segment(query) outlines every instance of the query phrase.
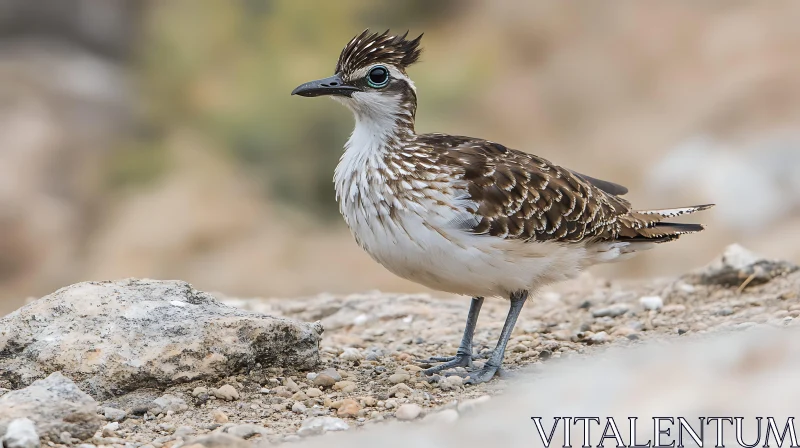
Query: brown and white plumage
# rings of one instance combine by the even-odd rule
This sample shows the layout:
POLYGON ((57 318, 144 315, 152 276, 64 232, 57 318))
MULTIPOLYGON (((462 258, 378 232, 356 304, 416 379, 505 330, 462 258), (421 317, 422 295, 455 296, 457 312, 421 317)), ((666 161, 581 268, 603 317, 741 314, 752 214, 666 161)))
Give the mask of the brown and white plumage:
POLYGON ((702 225, 672 223, 666 219, 706 209, 708 205, 659 210, 636 211, 623 197, 627 188, 565 169, 540 157, 476 138, 438 134, 417 134, 414 129, 417 98, 415 85, 405 72, 408 66, 418 60, 420 38, 364 32, 352 39, 341 53, 334 76, 301 85, 293 93, 305 96, 329 95, 352 110, 357 124, 333 177, 341 212, 359 245, 387 269, 402 277, 436 289, 475 296, 510 296, 513 312, 516 301, 545 284, 570 278, 589 265, 622 259, 642 249, 703 229, 702 225))

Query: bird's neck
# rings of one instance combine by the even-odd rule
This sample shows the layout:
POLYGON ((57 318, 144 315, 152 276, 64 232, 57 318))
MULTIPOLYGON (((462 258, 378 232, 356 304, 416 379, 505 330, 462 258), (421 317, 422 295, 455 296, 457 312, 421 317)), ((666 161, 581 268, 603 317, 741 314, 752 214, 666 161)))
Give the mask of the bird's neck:
POLYGON ((352 151, 360 153, 364 156, 374 156, 389 150, 415 138, 415 127, 416 98, 412 91, 403 93, 380 95, 365 95, 349 104, 355 119, 355 128, 346 145, 346 153, 352 151))

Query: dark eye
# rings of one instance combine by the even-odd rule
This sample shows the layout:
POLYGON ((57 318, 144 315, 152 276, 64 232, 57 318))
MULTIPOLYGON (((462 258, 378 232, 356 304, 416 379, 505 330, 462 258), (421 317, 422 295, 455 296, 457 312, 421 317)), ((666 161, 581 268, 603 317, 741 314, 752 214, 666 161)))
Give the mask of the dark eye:
POLYGON ((374 88, 380 88, 384 87, 388 84, 389 78, 389 73, 385 66, 374 66, 368 73, 366 78, 369 85, 374 88))

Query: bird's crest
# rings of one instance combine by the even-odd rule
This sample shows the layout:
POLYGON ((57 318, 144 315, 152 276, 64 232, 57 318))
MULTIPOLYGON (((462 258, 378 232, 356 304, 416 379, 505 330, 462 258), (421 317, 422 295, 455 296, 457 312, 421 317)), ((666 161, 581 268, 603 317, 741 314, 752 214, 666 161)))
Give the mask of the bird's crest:
POLYGON ((358 69, 378 63, 383 63, 397 67, 401 71, 418 60, 422 49, 419 46, 422 37, 421 33, 417 38, 410 40, 406 39, 408 32, 399 36, 389 35, 389 29, 381 34, 373 33, 366 29, 347 44, 341 52, 336 68, 336 73, 350 74, 358 69))

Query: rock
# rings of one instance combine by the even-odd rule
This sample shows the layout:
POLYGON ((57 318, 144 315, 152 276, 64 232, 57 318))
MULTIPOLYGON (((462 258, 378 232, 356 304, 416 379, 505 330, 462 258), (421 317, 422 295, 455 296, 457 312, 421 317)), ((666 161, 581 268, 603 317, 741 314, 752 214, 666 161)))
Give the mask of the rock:
POLYGON ((179 413, 188 409, 188 406, 182 398, 169 394, 165 394, 153 401, 155 408, 150 411, 154 414, 171 412, 175 413, 179 413))
POLYGON ((103 410, 104 417, 109 421, 118 421, 116 422, 122 421, 126 418, 127 412, 123 410, 112 407, 105 407, 103 410))
POLYGON ((305 393, 308 397, 315 398, 319 397, 323 394, 321 390, 317 388, 308 388, 305 393))
POLYGON ((27 418, 18 418, 9 423, 5 432, 5 436, 0 438, 1 446, 8 448, 40 448, 40 440, 34 422, 27 418))
POLYGON ((422 411, 422 407, 416 404, 408 403, 400 406, 395 413, 395 417, 399 420, 407 421, 416 419, 422 411))
POLYGON ((119 423, 117 422, 111 422, 102 427, 101 433, 103 437, 116 437, 118 436, 116 432, 119 428, 119 423))
POLYGON ((333 389, 341 392, 348 393, 352 392, 356 390, 356 383, 352 381, 339 381, 334 384, 333 389))
POLYGON ((212 412, 212 416, 213 420, 217 423, 223 424, 228 422, 229 421, 228 416, 222 411, 217 409, 212 412))
POLYGON ((463 383, 463 378, 453 375, 454 376, 445 377, 440 381, 439 386, 442 390, 449 390, 458 389, 462 387, 463 383))
POLYGON ((345 431, 349 429, 349 425, 342 419, 332 417, 322 416, 309 418, 303 421, 300 428, 297 432, 299 436, 304 437, 322 434, 326 432, 341 431, 345 431))
POLYGON ((597 309, 591 312, 593 317, 617 317, 623 315, 629 311, 629 305, 622 303, 617 303, 605 308, 597 309))
POLYGON ((800 269, 797 265, 787 261, 766 259, 752 252, 737 244, 732 244, 727 247, 722 255, 700 270, 694 273, 689 274, 683 278, 687 283, 712 284, 734 287, 763 284, 778 276, 782 276, 800 269))
POLYGON ((173 434, 178 438, 186 438, 186 436, 193 435, 196 431, 193 427, 189 426, 181 426, 177 428, 173 434))
POLYGON ((393 384, 397 384, 402 383, 409 380, 411 376, 407 373, 402 373, 398 372, 393 374, 389 377, 389 381, 393 384))
POLYGON ((20 418, 28 418, 33 421, 40 436, 58 440, 61 433, 65 431, 80 440, 89 439, 101 427, 103 420, 97 413, 97 404, 93 398, 80 390, 71 380, 56 372, 44 379, 35 381, 28 387, 10 392, 0 398, 0 434, 4 434, 9 424, 14 420, 20 418))
POLYGON ((660 310, 663 306, 663 299, 659 296, 644 296, 639 299, 640 304, 642 305, 644 309, 649 310, 660 310))
POLYGON ((195 290, 186 282, 127 279, 113 282, 85 282, 63 288, 0 319, 0 353, 15 353, 0 358, 0 387, 20 388, 55 371, 61 371, 97 397, 102 398, 144 387, 163 387, 195 379, 216 379, 232 375, 249 365, 260 364, 273 367, 312 368, 319 362, 318 346, 322 329, 321 324, 308 324, 246 311, 223 304, 209 294, 195 290))
POLYGON ((197 387, 193 389, 192 394, 193 397, 197 397, 203 394, 207 394, 208 393, 208 389, 205 387, 197 387))
POLYGON ((454 422, 458 420, 459 416, 458 412, 454 409, 446 409, 439 412, 432 413, 425 416, 422 420, 425 423, 437 425, 442 424, 449 424, 454 422))
POLYGON ((265 434, 269 431, 264 427, 253 424, 240 424, 232 427, 227 430, 227 433, 232 435, 243 439, 247 439, 254 436, 258 434, 265 434))
POLYGON ((301 414, 306 412, 307 411, 307 407, 301 402, 300 401, 296 401, 292 406, 292 410, 293 412, 301 414))
POLYGON ((343 352, 339 356, 340 359, 347 361, 356 361, 360 360, 364 358, 362 354, 359 349, 355 348, 345 348, 343 352))
POLYGON ((591 343, 598 344, 608 342, 609 338, 608 334, 604 331, 599 332, 592 335, 588 338, 591 343))
POLYGON ((216 389, 212 390, 212 393, 215 397, 229 401, 231 401, 239 399, 239 393, 232 385, 226 384, 216 389))
POLYGON ((344 399, 339 407, 337 411, 337 416, 344 418, 355 418, 358 414, 358 413, 362 408, 360 404, 356 400, 352 399, 344 399))
POLYGON ((184 447, 196 445, 207 448, 252 448, 250 443, 246 442, 244 439, 225 433, 212 433, 212 434, 189 441, 184 447))
POLYGON ((320 373, 313 379, 313 384, 318 387, 325 388, 332 387, 336 383, 336 379, 326 374, 320 373))

